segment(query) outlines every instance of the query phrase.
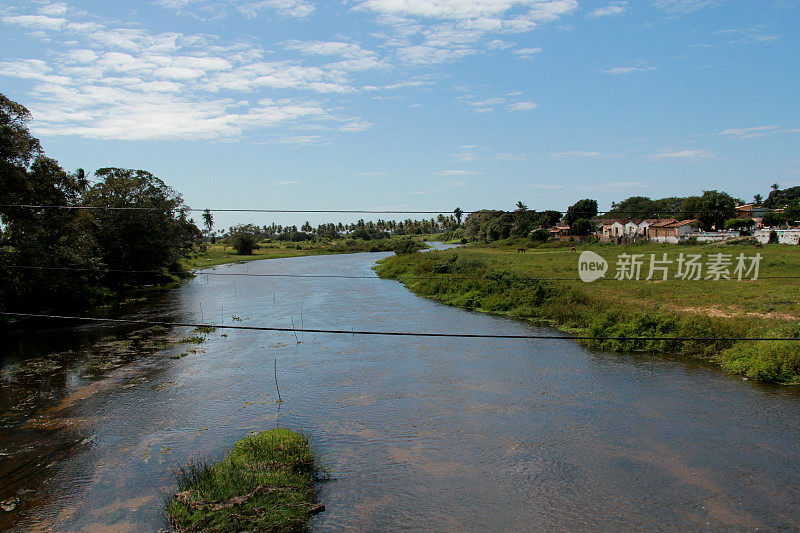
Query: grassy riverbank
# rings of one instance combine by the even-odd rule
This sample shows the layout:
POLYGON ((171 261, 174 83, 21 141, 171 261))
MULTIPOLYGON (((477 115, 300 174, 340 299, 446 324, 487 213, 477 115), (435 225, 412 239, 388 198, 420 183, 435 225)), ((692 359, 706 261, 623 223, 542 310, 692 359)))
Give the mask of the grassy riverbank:
POLYGON ((238 255, 232 247, 221 243, 209 244, 204 252, 197 254, 184 262, 188 269, 195 269, 234 262, 318 255, 370 252, 393 251, 401 238, 393 238, 367 241, 358 239, 343 239, 327 242, 274 242, 260 243, 259 248, 249 255, 238 255))
MULTIPOLYGON (((772 245, 761 248, 749 246, 679 246, 665 245, 615 246, 598 244, 578 247, 574 252, 570 248, 540 247, 519 254, 517 245, 478 246, 384 259, 376 269, 382 277, 398 279, 414 292, 449 305, 530 320, 569 331, 601 336, 760 337, 800 337, 800 280, 779 277, 800 275, 800 247, 772 245), (585 284, 578 279, 578 255, 582 250, 591 250, 608 259, 610 269, 605 278, 613 278, 616 259, 622 253, 646 254, 641 279, 647 277, 650 254, 667 254, 674 260, 681 254, 701 254, 704 258, 713 253, 762 255, 760 279, 753 281, 704 280, 626 281, 608 280, 585 284)), ((763 341, 752 342, 720 341, 658 341, 605 340, 586 342, 590 347, 607 350, 681 353, 717 362, 725 370, 755 379, 781 383, 800 383, 800 343, 763 341)))
POLYGON ((221 462, 213 466, 204 464, 181 469, 178 474, 179 491, 168 504, 167 513, 171 525, 178 531, 230 532, 235 531, 273 531, 278 532, 305 531, 310 515, 325 509, 317 503, 313 485, 315 459, 306 437, 287 429, 274 429, 240 440, 221 462))

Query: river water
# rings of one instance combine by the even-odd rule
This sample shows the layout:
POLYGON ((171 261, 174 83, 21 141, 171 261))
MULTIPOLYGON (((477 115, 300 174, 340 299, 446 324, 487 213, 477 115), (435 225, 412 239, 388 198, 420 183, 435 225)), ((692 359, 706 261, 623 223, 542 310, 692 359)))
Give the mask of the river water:
MULTIPOLYGON (((243 435, 280 425, 304 431, 333 479, 318 486, 326 510, 311 521, 314 530, 567 530, 800 529, 800 393, 794 388, 751 383, 690 361, 661 357, 592 352, 569 341, 382 337, 216 330, 201 345, 184 344, 99 366, 92 356, 89 340, 120 332, 118 326, 64 326, 4 335, 0 364, 0 501, 19 496, 21 505, 11 513, 0 512, 0 530, 154 531, 164 527, 163 502, 174 490, 171 469, 191 459, 217 459, 243 435), (71 349, 73 354, 48 368, 46 358, 32 371, 22 371, 46 351, 71 349), (276 359, 282 403, 277 403, 274 369, 276 359)), ((522 323, 446 307, 413 295, 396 281, 375 279, 229 277, 200 275, 180 286, 124 308, 125 316, 150 319, 217 322, 232 324, 338 329, 509 334, 553 333, 522 323)), ((371 275, 374 262, 388 254, 358 254, 269 260, 217 267, 214 272, 371 275)))

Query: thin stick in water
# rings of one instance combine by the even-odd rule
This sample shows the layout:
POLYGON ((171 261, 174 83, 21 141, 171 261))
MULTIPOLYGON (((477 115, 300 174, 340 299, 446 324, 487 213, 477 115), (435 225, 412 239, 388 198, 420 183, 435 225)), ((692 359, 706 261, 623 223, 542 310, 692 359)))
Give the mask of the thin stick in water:
POLYGON ((293 315, 291 315, 291 317, 292 329, 297 343, 300 343, 297 333, 295 329, 295 323, 294 325, 293 315))
POLYGON ((276 386, 276 388, 278 396, 278 403, 282 403, 282 400, 278 384, 277 371, 277 359, 275 359, 274 362, 274 374, 276 386))

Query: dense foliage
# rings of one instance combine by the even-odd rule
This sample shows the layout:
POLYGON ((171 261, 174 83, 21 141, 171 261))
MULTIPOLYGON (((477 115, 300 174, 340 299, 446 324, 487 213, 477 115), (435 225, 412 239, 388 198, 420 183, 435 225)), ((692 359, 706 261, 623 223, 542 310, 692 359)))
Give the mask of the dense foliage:
POLYGON ((315 457, 305 436, 287 429, 277 428, 249 436, 238 442, 220 463, 212 466, 206 463, 194 464, 177 471, 180 491, 168 502, 167 513, 170 523, 176 531, 227 532, 243 531, 296 532, 306 531, 311 515, 324 509, 317 501, 313 483, 316 470, 315 457))
POLYGON ((95 174, 97 181, 91 185, 82 170, 68 174, 56 161, 45 156, 38 142, 26 127, 31 115, 27 109, 0 94, 0 195, 3 199, 0 214, 0 307, 6 310, 24 311, 81 307, 128 284, 151 283, 157 278, 149 274, 119 276, 110 271, 116 269, 150 271, 177 274, 183 273, 181 261, 201 239, 201 233, 186 215, 186 209, 180 196, 157 177, 145 171, 113 168, 100 169, 95 174), (85 207, 111 207, 115 209, 80 209, 85 207))

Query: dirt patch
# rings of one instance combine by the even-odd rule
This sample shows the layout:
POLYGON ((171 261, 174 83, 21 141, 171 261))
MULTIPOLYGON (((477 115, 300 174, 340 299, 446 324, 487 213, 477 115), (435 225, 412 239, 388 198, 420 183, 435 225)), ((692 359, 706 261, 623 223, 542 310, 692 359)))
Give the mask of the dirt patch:
POLYGON ((750 311, 746 312, 733 306, 723 308, 716 306, 707 306, 703 307, 697 306, 689 306, 691 307, 680 308, 680 311, 685 312, 704 315, 717 318, 732 318, 744 316, 759 318, 783 320, 791 321, 794 320, 800 320, 800 316, 794 315, 788 313, 770 312, 759 313, 750 311))

